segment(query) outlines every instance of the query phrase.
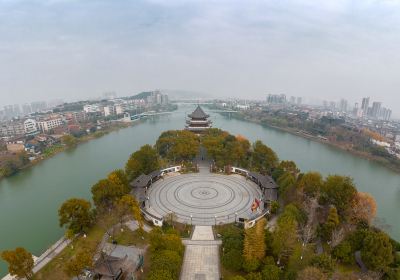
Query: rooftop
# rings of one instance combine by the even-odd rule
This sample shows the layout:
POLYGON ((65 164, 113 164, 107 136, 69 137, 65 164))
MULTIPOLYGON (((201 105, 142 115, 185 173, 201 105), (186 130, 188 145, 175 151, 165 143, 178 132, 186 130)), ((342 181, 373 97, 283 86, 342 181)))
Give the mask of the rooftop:
POLYGON ((199 104, 196 109, 189 115, 187 115, 191 118, 198 119, 202 119, 210 117, 208 116, 210 115, 206 114, 200 106, 199 104))

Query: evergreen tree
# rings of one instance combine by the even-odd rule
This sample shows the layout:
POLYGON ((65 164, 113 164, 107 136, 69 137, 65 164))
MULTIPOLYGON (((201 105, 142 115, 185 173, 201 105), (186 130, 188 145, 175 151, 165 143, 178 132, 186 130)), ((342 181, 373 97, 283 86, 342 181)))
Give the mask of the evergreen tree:
POLYGON ((321 230, 321 235, 325 241, 330 241, 332 238, 332 233, 339 224, 339 217, 337 211, 335 207, 331 207, 329 210, 329 213, 326 222, 322 225, 321 230))
POLYGON ((386 233, 380 232, 369 232, 364 239, 363 246, 361 250, 362 259, 366 263, 367 267, 373 270, 382 270, 393 262, 392 245, 389 238, 386 233))

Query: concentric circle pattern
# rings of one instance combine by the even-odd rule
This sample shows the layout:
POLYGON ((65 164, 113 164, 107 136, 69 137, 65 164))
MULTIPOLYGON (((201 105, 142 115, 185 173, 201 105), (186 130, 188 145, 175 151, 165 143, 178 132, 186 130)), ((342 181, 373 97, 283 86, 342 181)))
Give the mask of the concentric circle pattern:
POLYGON ((257 214, 250 210, 255 198, 261 198, 261 193, 257 185, 241 176, 237 175, 195 174, 186 174, 184 175, 169 176, 154 183, 150 188, 148 193, 149 199, 146 205, 148 211, 163 217, 168 217, 172 213, 179 222, 190 223, 194 225, 210 225, 233 222, 237 219, 242 218, 250 218, 257 214))

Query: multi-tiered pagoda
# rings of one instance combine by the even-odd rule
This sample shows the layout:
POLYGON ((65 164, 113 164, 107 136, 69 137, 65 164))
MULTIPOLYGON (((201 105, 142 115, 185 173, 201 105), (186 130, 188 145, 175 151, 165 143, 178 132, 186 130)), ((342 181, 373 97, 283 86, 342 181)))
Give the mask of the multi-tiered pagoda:
POLYGON ((198 106, 193 113, 192 113, 187 116, 191 118, 186 121, 187 124, 185 128, 190 131, 192 131, 196 133, 200 133, 207 129, 212 127, 211 126, 212 123, 209 119, 208 121, 209 115, 204 112, 200 106, 198 106))

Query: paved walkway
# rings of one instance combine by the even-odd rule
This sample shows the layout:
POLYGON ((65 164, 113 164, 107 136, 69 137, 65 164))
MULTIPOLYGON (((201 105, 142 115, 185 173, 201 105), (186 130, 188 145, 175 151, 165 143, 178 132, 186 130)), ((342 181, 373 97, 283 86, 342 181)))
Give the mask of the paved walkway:
POLYGON ((222 242, 214 240, 212 226, 196 226, 191 240, 185 240, 184 243, 186 248, 185 251, 184 260, 180 280, 220 280, 219 263, 219 246, 222 242))
MULTIPOLYGON (((34 266, 32 270, 35 274, 54 258, 67 246, 71 243, 71 240, 67 239, 68 238, 63 237, 54 244, 48 249, 39 257, 37 257, 33 256, 34 260, 34 266)), ((18 279, 8 274, 6 276, 1 279, 3 280, 13 280, 18 279)), ((21 278, 24 279, 26 278, 21 278)))

